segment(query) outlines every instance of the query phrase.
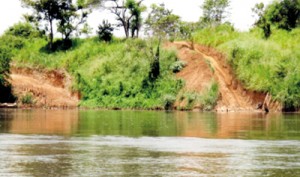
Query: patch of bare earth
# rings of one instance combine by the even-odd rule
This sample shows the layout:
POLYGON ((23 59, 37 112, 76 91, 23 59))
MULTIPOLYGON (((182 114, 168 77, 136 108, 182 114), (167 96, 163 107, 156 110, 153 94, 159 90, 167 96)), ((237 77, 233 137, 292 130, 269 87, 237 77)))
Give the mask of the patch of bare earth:
POLYGON ((71 77, 65 71, 59 70, 51 70, 51 71, 39 69, 24 68, 20 68, 12 67, 10 77, 10 82, 11 82, 14 94, 18 97, 18 103, 21 107, 25 107, 29 106, 32 107, 55 108, 74 108, 78 106, 79 101, 78 94, 71 92, 71 77), (32 95, 32 104, 28 105, 22 104, 22 98, 27 95, 32 95))
MULTIPOLYGON (((187 63, 187 66, 181 71, 176 76, 183 79, 186 81, 185 91, 196 92, 200 93, 207 88, 210 83, 214 80, 218 82, 220 95, 217 104, 215 108, 218 111, 251 111, 256 110, 257 106, 260 104, 266 105, 271 111, 280 111, 282 107, 278 102, 272 101, 271 97, 268 94, 264 93, 247 90, 240 81, 237 80, 230 65, 226 61, 225 56, 215 50, 211 48, 195 44, 191 45, 190 43, 186 42, 175 42, 166 44, 167 48, 177 48, 178 58, 182 60, 187 63)), ((187 103, 182 102, 178 102, 177 105, 182 106, 187 103)))

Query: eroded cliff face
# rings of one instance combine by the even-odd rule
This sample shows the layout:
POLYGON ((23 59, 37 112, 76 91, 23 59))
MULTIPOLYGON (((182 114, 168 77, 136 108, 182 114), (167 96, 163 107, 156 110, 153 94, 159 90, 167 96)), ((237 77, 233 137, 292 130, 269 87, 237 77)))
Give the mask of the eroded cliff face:
MULTIPOLYGON (((177 77, 184 79, 186 83, 184 90, 191 92, 196 92, 200 93, 207 88, 210 83, 214 80, 219 84, 219 97, 214 110, 221 111, 254 111, 261 105, 261 109, 264 110, 266 105, 269 111, 282 111, 282 106, 277 102, 272 100, 269 94, 247 90, 240 81, 237 80, 231 67, 226 61, 226 58, 219 52, 211 48, 195 44, 191 44, 187 42, 175 42, 166 44, 166 48, 175 48, 178 54, 178 58, 187 63, 186 67, 177 74, 177 77)), ((179 106, 181 107, 187 104, 187 100, 182 100, 176 102, 175 106, 179 106)), ((195 105, 195 109, 202 105, 195 105)))
POLYGON ((37 107, 52 108, 56 107, 63 108, 73 108, 77 107, 79 102, 79 98, 78 94, 71 91, 72 81, 70 77, 67 72, 60 70, 49 70, 26 68, 18 68, 13 66, 11 70, 10 79, 12 86, 14 94, 18 97, 18 105, 22 107, 28 107, 26 106, 37 107), (27 100, 30 104, 25 104, 24 97, 28 96, 27 100))

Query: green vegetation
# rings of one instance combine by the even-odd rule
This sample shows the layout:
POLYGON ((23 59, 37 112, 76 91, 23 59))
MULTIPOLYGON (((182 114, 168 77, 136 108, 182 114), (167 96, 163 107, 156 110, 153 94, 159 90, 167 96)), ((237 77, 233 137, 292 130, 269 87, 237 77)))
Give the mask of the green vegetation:
POLYGON ((21 97, 21 100, 22 104, 33 104, 33 97, 31 93, 29 93, 25 94, 25 95, 21 97))
POLYGON ((158 41, 152 40, 131 39, 125 40, 115 39, 109 43, 100 41, 97 37, 88 39, 74 39, 72 48, 66 51, 58 51, 54 53, 47 53, 42 49, 48 42, 42 38, 32 38, 26 41, 23 37, 17 39, 23 41, 23 46, 14 53, 13 61, 19 66, 27 66, 54 69, 59 68, 64 68, 72 75, 76 82, 74 84, 73 89, 81 92, 83 96, 81 106, 109 108, 130 108, 153 109, 163 109, 165 106, 164 99, 167 94, 176 95, 183 85, 182 81, 176 79, 170 67, 177 59, 176 54, 172 51, 160 50, 152 49, 158 45, 158 41), (159 61, 157 66, 160 71, 151 75, 151 67, 154 60, 159 61))
POLYGON ((17 38, 12 36, 2 36, 4 37, 0 37, 0 94, 0 103, 3 102, 13 102, 15 101, 15 97, 11 94, 11 86, 8 81, 7 81, 10 70, 10 64, 11 58, 13 51, 14 48, 17 48, 21 46, 18 46, 23 44, 19 43, 17 38))
MULTIPOLYGON (((76 1, 64 0, 21 0, 24 6, 33 10, 31 15, 25 15, 26 22, 17 24, 9 28, 0 39, 0 85, 1 93, 6 89, 11 92, 8 82, 9 65, 11 60, 18 66, 27 66, 51 69, 62 68, 68 71, 73 77, 75 81, 72 89, 81 92, 82 96, 81 106, 93 107, 114 108, 169 109, 173 107, 179 92, 184 85, 184 81, 176 79, 174 74, 180 71, 185 67, 185 63, 177 60, 175 52, 162 49, 159 41, 154 36, 158 37, 162 40, 187 40, 216 48, 225 54, 228 61, 232 66, 237 76, 248 89, 269 93, 277 100, 284 104, 285 110, 297 110, 300 106, 300 68, 298 64, 300 59, 300 4, 299 0, 281 0, 275 1, 268 6, 257 4, 253 9, 258 18, 254 28, 249 32, 237 32, 229 22, 225 22, 230 2, 229 0, 205 0, 202 6, 203 15, 199 22, 191 23, 183 21, 163 4, 158 5, 153 4, 144 23, 141 14, 147 11, 142 0, 109 0, 104 3, 100 0, 80 0, 76 1), (81 38, 73 36, 84 33, 88 35, 91 30, 86 23, 88 15, 94 7, 101 7, 108 10, 117 17, 117 24, 112 24, 108 21, 104 21, 98 28, 98 37, 81 38), (126 39, 118 39, 113 36, 114 27, 120 27, 124 30, 126 39), (142 24, 149 36, 145 39, 138 39, 142 24), (62 35, 61 39, 54 39, 54 30, 62 35)), ((186 100, 187 108, 191 108, 196 104, 200 104, 206 111, 213 108, 218 98, 218 85, 214 81, 205 93, 185 93, 178 97, 180 101, 186 100)), ((213 72, 211 64, 207 61, 213 72)))
POLYGON ((271 93, 274 99, 282 102, 287 110, 292 110, 300 106, 300 68, 298 64, 300 61, 300 48, 299 44, 300 40, 300 29, 298 28, 289 32, 284 30, 274 29, 272 34, 268 40, 263 39, 263 32, 258 27, 247 33, 236 32, 230 25, 223 25, 215 28, 206 29, 199 31, 194 34, 195 41, 210 46, 215 47, 226 54, 228 61, 233 67, 238 78, 242 81, 247 88, 254 90, 271 93))

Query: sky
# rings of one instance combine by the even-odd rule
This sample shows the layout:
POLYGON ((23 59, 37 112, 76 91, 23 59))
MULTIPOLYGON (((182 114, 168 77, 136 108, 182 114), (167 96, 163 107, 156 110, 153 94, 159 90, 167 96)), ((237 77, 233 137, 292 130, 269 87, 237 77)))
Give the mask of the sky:
MULTIPOLYGON (((273 0, 231 0, 231 4, 229 10, 230 12, 229 21, 234 24, 235 28, 241 31, 245 31, 249 29, 253 24, 255 22, 255 18, 251 10, 256 3, 262 2, 266 4, 270 3, 273 0)), ((200 7, 204 0, 145 0, 144 3, 148 8, 151 4, 156 3, 156 4, 165 3, 165 5, 168 9, 172 9, 174 14, 179 15, 183 21, 188 21, 193 22, 198 21, 201 16, 202 12, 200 7)), ((22 14, 30 12, 28 10, 21 7, 20 0, 0 0, 0 35, 9 27, 18 22, 22 20, 22 14)), ((95 10, 89 17, 88 22, 91 27, 96 30, 98 25, 102 22, 103 19, 107 19, 111 21, 115 19, 114 16, 107 11, 99 10, 95 10)), ((115 31, 115 35, 120 36, 124 35, 122 30, 115 31)))

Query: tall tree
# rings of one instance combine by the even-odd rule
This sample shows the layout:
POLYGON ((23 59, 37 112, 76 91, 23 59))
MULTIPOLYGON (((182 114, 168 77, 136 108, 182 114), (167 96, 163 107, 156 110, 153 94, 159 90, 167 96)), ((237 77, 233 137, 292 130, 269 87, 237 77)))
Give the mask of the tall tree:
POLYGON ((267 38, 271 35, 271 26, 282 29, 287 30, 292 30, 292 29, 300 26, 300 0, 282 0, 278 1, 275 1, 268 6, 267 7, 262 3, 256 4, 252 10, 258 17, 258 19, 254 25, 260 28, 264 31, 264 37, 267 38))
POLYGON ((134 37, 136 31, 136 35, 138 38, 138 36, 142 21, 141 14, 145 9, 145 7, 141 5, 144 0, 135 1, 137 0, 106 0, 112 3, 113 4, 107 8, 110 10, 115 16, 116 14, 116 20, 120 23, 116 26, 123 27, 125 34, 126 38, 130 38, 130 33, 131 31, 131 36, 134 37))
POLYGON ((47 22, 48 24, 47 26, 46 24, 45 31, 49 31, 49 45, 50 49, 52 49, 54 33, 53 27, 55 19, 60 15, 60 11, 59 2, 56 0, 21 0, 22 3, 24 7, 30 8, 34 10, 34 15, 36 20, 37 19, 39 21, 43 20, 47 22))
POLYGON ((258 16, 258 20, 255 23, 255 25, 259 27, 263 30, 264 34, 264 36, 267 40, 271 34, 271 27, 270 23, 264 15, 265 5, 262 3, 258 3, 258 5, 257 3, 253 9, 252 7, 252 11, 258 16))
MULTIPOLYGON (((43 26, 44 22, 46 22, 46 26, 44 28, 45 31, 49 33, 49 48, 51 49, 53 48, 54 28, 54 23, 57 22, 57 31, 62 34, 64 40, 68 40, 73 32, 77 30, 79 26, 85 22, 87 17, 89 13, 88 7, 95 3, 96 0, 80 0, 76 1, 76 5, 73 0, 21 0, 23 6, 33 9, 33 14, 25 16, 26 19, 30 21, 34 21, 40 25, 38 26, 43 26)), ((101 0, 98 0, 97 3, 101 3, 101 0)))
POLYGON ((88 10, 85 10, 85 4, 76 4, 72 3, 72 0, 63 0, 60 5, 60 11, 59 15, 57 19, 58 21, 58 33, 59 31, 62 35, 63 40, 69 40, 69 39, 73 32, 78 30, 79 26, 85 23, 87 19, 89 12, 88 10))
POLYGON ((290 30, 297 27, 298 26, 300 26, 300 0, 282 0, 278 1, 275 1, 270 5, 266 8, 263 18, 265 18, 273 24, 279 28, 287 30, 290 30))
POLYGON ((224 19, 225 19, 227 14, 227 10, 229 6, 230 2, 229 0, 205 0, 203 5, 201 7, 203 10, 203 16, 201 19, 202 22, 209 25, 220 25, 224 19))
POLYGON ((146 7, 141 5, 142 1, 138 2, 136 2, 133 0, 127 0, 126 5, 126 7, 130 10, 130 14, 133 16, 131 20, 130 29, 131 27, 131 37, 139 37, 139 32, 142 25, 142 20, 143 20, 141 15, 146 9, 146 7))
POLYGON ((169 38, 174 36, 178 30, 179 28, 180 21, 180 17, 174 14, 173 14, 172 10, 166 9, 165 5, 163 3, 159 5, 153 4, 151 6, 151 11, 146 19, 145 24, 145 29, 148 34, 161 37, 165 37, 169 38))

